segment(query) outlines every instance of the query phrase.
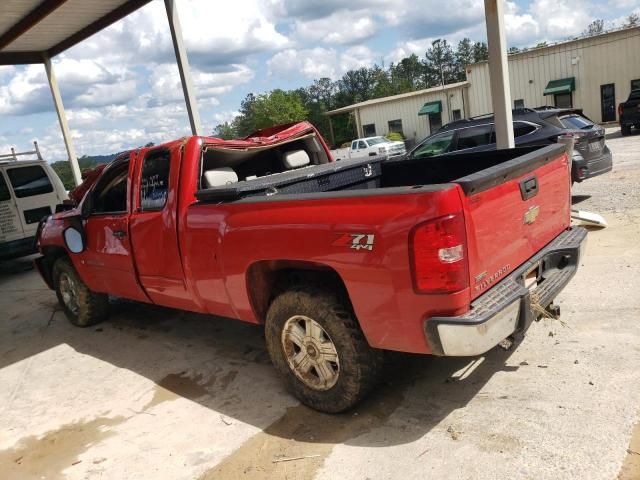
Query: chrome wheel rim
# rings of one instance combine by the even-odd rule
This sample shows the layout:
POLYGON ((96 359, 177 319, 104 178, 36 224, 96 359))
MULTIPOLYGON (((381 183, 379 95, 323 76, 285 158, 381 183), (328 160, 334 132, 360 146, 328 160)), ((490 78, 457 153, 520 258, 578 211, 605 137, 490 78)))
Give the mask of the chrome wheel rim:
POLYGON ((314 320, 306 316, 296 315, 286 320, 281 337, 283 350, 289 366, 296 376, 307 386, 315 390, 323 391, 332 388, 338 380, 340 368, 339 359, 336 348, 332 340, 325 330, 314 320))
POLYGON ((79 310, 78 295, 76 282, 66 273, 62 273, 59 278, 59 288, 63 301, 65 305, 69 310, 72 314, 77 315, 79 310))

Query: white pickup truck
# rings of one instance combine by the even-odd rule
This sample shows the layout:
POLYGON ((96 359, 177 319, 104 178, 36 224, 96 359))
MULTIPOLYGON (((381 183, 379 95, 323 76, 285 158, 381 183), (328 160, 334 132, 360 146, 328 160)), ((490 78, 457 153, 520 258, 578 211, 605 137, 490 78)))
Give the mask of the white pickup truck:
POLYGON ((370 157, 386 156, 391 157, 405 154, 406 150, 404 142, 400 141, 392 141, 380 135, 375 137, 370 137, 353 140, 350 147, 333 150, 331 152, 335 160, 339 160, 354 159, 370 157))

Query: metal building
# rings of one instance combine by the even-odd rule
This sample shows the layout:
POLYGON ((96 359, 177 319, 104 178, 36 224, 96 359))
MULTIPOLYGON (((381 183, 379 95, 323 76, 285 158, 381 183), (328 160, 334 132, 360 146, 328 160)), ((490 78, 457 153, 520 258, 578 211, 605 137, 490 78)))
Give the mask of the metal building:
MULTIPOLYGON (((580 108, 594 121, 602 123, 617 121, 617 105, 626 99, 632 88, 640 88, 640 27, 633 27, 532 49, 507 56, 512 108, 551 106, 580 108)), ((440 125, 459 118, 479 115, 493 112, 488 61, 470 65, 466 69, 467 81, 358 103, 328 112, 329 116, 351 113, 354 117, 358 137, 387 134, 394 131, 401 131, 410 142, 420 140, 438 129, 440 125)))
MULTIPOLYGON (((628 98, 631 88, 640 88, 640 27, 632 27, 609 32, 594 36, 568 41, 509 55, 508 64, 513 108, 526 107, 551 106, 581 108, 591 120, 602 123, 617 121, 617 105, 628 98)), ((483 62, 467 66, 467 79, 469 83, 469 103, 472 116, 492 112, 488 62, 483 62)))
POLYGON ((410 141, 420 140, 440 128, 441 125, 453 120, 463 118, 469 114, 468 105, 467 90, 469 86, 468 81, 453 84, 370 100, 333 110, 327 113, 330 116, 339 114, 352 113, 355 119, 355 123, 359 137, 386 135, 391 132, 400 132, 410 141))

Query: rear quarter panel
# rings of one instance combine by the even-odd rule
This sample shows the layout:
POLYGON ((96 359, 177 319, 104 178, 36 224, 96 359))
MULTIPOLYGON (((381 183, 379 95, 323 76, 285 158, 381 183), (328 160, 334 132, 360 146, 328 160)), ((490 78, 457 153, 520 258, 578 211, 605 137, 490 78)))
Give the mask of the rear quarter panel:
POLYGON ((184 235, 185 265, 197 294, 210 313, 235 317, 248 322, 261 323, 264 319, 258 318, 251 303, 249 290, 255 287, 247 283, 247 272, 256 261, 285 260, 311 262, 333 269, 343 280, 355 311, 365 335, 372 346, 411 352, 428 353, 422 329, 423 317, 442 313, 459 314, 468 309, 469 290, 453 295, 418 295, 414 293, 409 258, 409 232, 417 223, 461 210, 459 186, 449 184, 443 188, 404 189, 403 193, 363 195, 361 191, 349 196, 300 200, 276 199, 219 205, 194 204, 188 207, 184 235), (374 234, 373 250, 351 248, 339 240, 344 234, 374 234))

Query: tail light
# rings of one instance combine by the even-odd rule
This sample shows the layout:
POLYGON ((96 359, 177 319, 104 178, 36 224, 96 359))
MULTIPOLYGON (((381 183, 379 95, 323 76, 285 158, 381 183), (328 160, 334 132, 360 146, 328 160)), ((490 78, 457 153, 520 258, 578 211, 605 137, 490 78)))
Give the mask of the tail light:
POLYGON ((620 104, 618 106, 618 116, 622 116, 623 112, 623 106, 624 105, 620 104))
POLYGON ((449 293, 463 290, 469 286, 468 271, 468 263, 466 259, 466 237, 464 220, 461 213, 457 213, 438 218, 434 220, 420 224, 413 229, 410 239, 410 250, 412 271, 415 290, 420 293, 449 293))

